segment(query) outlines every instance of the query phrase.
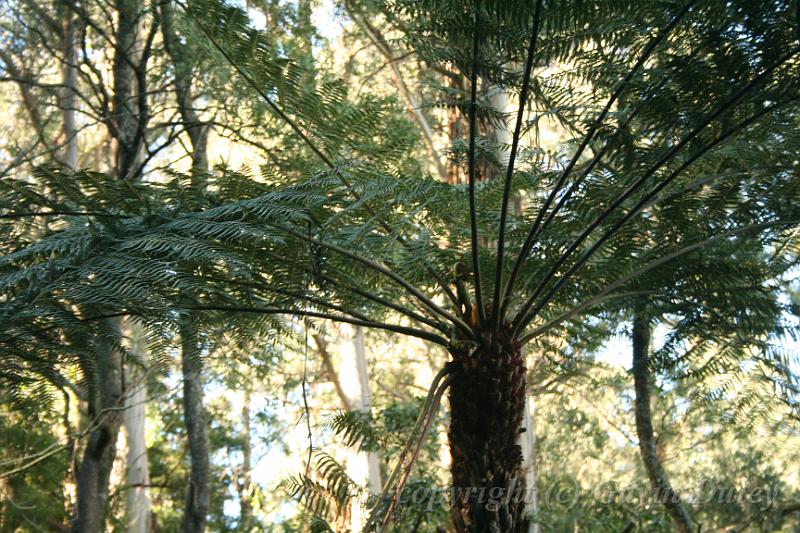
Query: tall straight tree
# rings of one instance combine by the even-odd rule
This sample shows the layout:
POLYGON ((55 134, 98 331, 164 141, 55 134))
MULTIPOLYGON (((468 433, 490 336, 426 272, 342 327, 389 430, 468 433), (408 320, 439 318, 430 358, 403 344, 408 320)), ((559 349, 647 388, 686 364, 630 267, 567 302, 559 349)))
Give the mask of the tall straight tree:
MULTIPOLYGON (((91 377, 92 389, 98 390, 90 396, 89 418, 99 420, 98 426, 90 434, 77 475, 77 501, 73 531, 83 533, 98 532, 104 530, 111 472, 117 453, 117 436, 124 420, 123 413, 125 406, 131 407, 130 398, 141 397, 144 391, 138 366, 146 361, 145 352, 141 350, 142 334, 137 325, 122 318, 123 326, 115 326, 120 336, 125 329, 139 346, 136 356, 139 360, 133 367, 124 364, 120 345, 113 338, 99 341, 95 359, 84 365, 83 372, 91 377), (126 381, 126 372, 134 379, 126 381)), ((116 20, 109 44, 113 46, 112 81, 109 115, 104 122, 113 143, 112 175, 120 181, 135 181, 140 179, 144 164, 143 156, 148 119, 146 73, 154 32, 144 35, 142 7, 137 0, 126 0, 115 5, 116 20)), ((74 4, 69 6, 85 28, 101 31, 86 6, 74 4)), ((130 473, 134 480, 141 481, 146 470, 146 458, 129 456, 130 473)), ((146 450, 143 445, 143 428, 132 427, 127 436, 135 441, 130 449, 140 454, 146 450)), ((146 528, 147 516, 142 516, 130 509, 134 529, 146 528)), ((146 494, 146 487, 132 487, 132 496, 146 494)), ((144 416, 127 417, 128 422, 144 423, 144 416)), ((147 502, 147 498, 135 497, 131 499, 136 506, 147 502)), ((97 305, 98 314, 111 314, 109 310, 97 305)), ((140 410, 144 408, 143 404, 135 407, 140 410)))
MULTIPOLYGON (((207 429, 208 419, 204 405, 204 393, 202 372, 203 366, 202 359, 203 343, 189 312, 179 318, 179 332, 181 339, 181 366, 183 381, 183 409, 188 438, 188 445, 191 469, 187 483, 183 522, 183 532, 188 533, 201 533, 205 530, 210 499, 210 479, 209 450, 207 429)), ((169 0, 165 0, 160 3, 161 26, 165 48, 172 62, 175 92, 181 117, 191 144, 191 182, 197 193, 202 194, 208 168, 207 143, 208 128, 201 120, 195 106, 195 100, 192 93, 191 61, 181 43, 175 27, 173 8, 169 0)), ((191 270, 191 265, 181 265, 191 270)))

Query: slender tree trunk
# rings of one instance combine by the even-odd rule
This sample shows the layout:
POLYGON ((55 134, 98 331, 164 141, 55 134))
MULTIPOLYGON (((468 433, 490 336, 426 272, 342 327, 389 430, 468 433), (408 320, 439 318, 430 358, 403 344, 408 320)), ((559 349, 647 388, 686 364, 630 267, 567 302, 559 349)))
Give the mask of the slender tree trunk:
POLYGON ((693 529, 691 519, 678 494, 672 487, 657 452, 657 445, 652 422, 651 401, 653 377, 650 369, 649 354, 651 334, 649 320, 637 312, 633 322, 633 333, 632 337, 633 351, 633 370, 635 394, 635 419, 641 457, 654 493, 663 504, 679 533, 691 533, 693 529))
MULTIPOLYGON (((523 462, 522 467, 525 477, 525 485, 527 490, 525 504, 526 502, 525 512, 526 516, 535 515, 538 511, 538 496, 536 482, 536 439, 535 426, 533 420, 533 412, 534 405, 530 396, 526 392, 525 410, 523 420, 523 427, 524 431, 520 436, 520 444, 523 456, 523 462)), ((540 533, 541 528, 537 520, 529 520, 528 533, 540 533)))
POLYGON ((142 367, 147 364, 147 350, 145 337, 141 327, 134 323, 126 323, 124 331, 130 342, 130 352, 139 360, 126 365, 126 392, 124 404, 124 424, 127 440, 126 476, 127 484, 126 505, 127 529, 128 533, 150 533, 150 507, 149 486, 150 482, 147 449, 145 438, 146 406, 147 398, 147 381, 142 367))
POLYGON ((202 375, 201 345, 194 325, 189 317, 182 317, 179 324, 182 349, 183 399, 184 421, 187 429, 191 467, 186 493, 183 526, 184 533, 202 533, 205 529, 210 498, 209 475, 209 460, 207 424, 203 401, 204 395, 202 375))
POLYGON ((251 500, 252 494, 252 480, 251 476, 252 466, 252 455, 251 432, 250 420, 251 416, 251 394, 249 384, 244 384, 242 411, 242 450, 243 456, 241 478, 239 485, 240 515, 239 526, 239 530, 243 532, 249 532, 253 526, 253 512, 251 500))
MULTIPOLYGON (((209 453, 202 373, 201 348, 195 327, 190 316, 183 316, 179 324, 182 343, 182 368, 184 384, 183 405, 185 423, 188 435, 191 466, 185 501, 183 528, 184 533, 202 533, 205 529, 210 498, 209 453)), ((208 168, 207 149, 207 129, 195 108, 191 88, 191 61, 186 56, 174 27, 171 0, 164 0, 160 3, 161 27, 166 51, 173 63, 175 92, 180 113, 192 145, 192 170, 193 186, 200 189, 204 186, 204 175, 208 168)))
MULTIPOLYGON (((90 433, 77 476, 77 496, 76 511, 72 531, 76 533, 97 533, 104 530, 105 516, 109 492, 109 480, 116 454, 116 443, 122 419, 119 409, 123 394, 122 381, 122 363, 120 354, 107 339, 97 338, 95 345, 95 357, 91 364, 93 370, 86 373, 92 377, 89 401, 89 419, 95 427, 90 433)), ((116 327, 116 320, 111 326, 116 327)))
MULTIPOLYGON (((359 326, 354 327, 355 333, 353 339, 355 355, 356 368, 359 382, 360 396, 357 403, 357 408, 361 410, 371 411, 371 390, 369 380, 369 372, 366 353, 363 328, 359 326)), ((376 495, 380 493, 382 485, 379 457, 375 451, 366 452, 366 458, 368 469, 368 487, 371 493, 376 495)))
POLYGON ((174 72, 174 85, 178 108, 192 146, 192 170, 196 173, 206 172, 208 168, 207 143, 207 126, 201 119, 195 107, 191 84, 191 61, 187 57, 174 27, 174 20, 172 0, 162 0, 160 4, 161 24, 162 32, 165 48, 173 64, 174 72))
POLYGON ((68 169, 73 171, 77 169, 78 161, 78 129, 76 119, 76 108, 78 56, 77 36, 79 32, 77 27, 81 20, 69 9, 65 9, 63 16, 63 43, 64 63, 62 67, 62 81, 63 85, 59 101, 62 117, 63 150, 61 158, 63 163, 68 169))
MULTIPOLYGON (((371 407, 371 391, 363 328, 356 326, 352 328, 353 333, 350 346, 341 346, 342 361, 341 374, 335 368, 325 338, 319 334, 314 335, 318 353, 328 378, 333 382, 335 390, 343 408, 348 411, 361 410, 369 411, 371 407)), ((350 476, 358 483, 365 483, 370 493, 376 495, 380 493, 382 486, 379 456, 373 451, 349 450, 346 462, 350 476)), ((353 501, 351 511, 346 526, 352 531, 361 531, 367 518, 362 511, 361 504, 365 502, 353 501)))
MULTIPOLYGON (((82 461, 77 473, 77 500, 73 531, 77 533, 95 533, 103 530, 109 490, 110 475, 116 456, 116 443, 123 417, 119 409, 123 397, 122 362, 120 355, 107 339, 97 338, 95 362, 84 365, 84 370, 92 382, 93 393, 89 403, 90 420, 98 419, 99 426, 90 433, 82 461)), ((113 89, 110 131, 115 147, 115 161, 112 171, 118 180, 139 179, 136 173, 142 138, 138 135, 143 129, 141 110, 137 106, 138 96, 134 66, 138 53, 139 0, 117 0, 115 4, 117 15, 117 23, 114 32, 113 89)), ((120 339, 119 322, 116 318, 112 326, 120 339)), ((85 20, 80 20, 79 24, 90 24, 85 20)))
POLYGON ((344 410, 349 411, 353 410, 353 406, 349 398, 343 389, 341 381, 332 361, 328 348, 328 344, 325 338, 322 334, 314 334, 313 338, 317 346, 317 351, 323 366, 325 373, 332 383, 339 399, 344 410))
POLYGON ((118 18, 115 33, 115 51, 113 63, 113 93, 111 115, 111 121, 113 125, 114 149, 114 165, 118 178, 125 180, 138 179, 138 165, 141 154, 142 143, 141 132, 142 109, 138 106, 137 73, 134 67, 140 54, 139 49, 139 24, 140 8, 138 0, 115 0, 118 18))
POLYGON ((455 350, 451 351, 455 369, 449 391, 451 419, 448 435, 452 459, 451 470, 454 487, 451 514, 454 531, 461 533, 527 532, 528 521, 525 515, 525 475, 522 469, 522 453, 518 440, 524 417, 525 403, 525 366, 519 345, 503 331, 500 337, 475 352, 455 350))

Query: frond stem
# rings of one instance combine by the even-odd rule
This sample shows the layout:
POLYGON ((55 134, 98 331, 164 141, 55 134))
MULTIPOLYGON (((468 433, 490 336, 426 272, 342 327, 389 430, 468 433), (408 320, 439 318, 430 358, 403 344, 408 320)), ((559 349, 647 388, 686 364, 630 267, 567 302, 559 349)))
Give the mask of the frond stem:
POLYGON ((540 21, 540 17, 543 0, 537 0, 534 13, 532 30, 527 55, 515 124, 511 145, 504 185, 499 228, 498 232, 497 255, 495 274, 494 292, 492 306, 492 320, 493 330, 496 330, 503 317, 504 307, 500 308, 500 295, 504 264, 505 232, 516 156, 521 135, 524 112, 526 107, 531 76, 533 67, 540 21))
POLYGON ((476 304, 480 322, 484 323, 486 319, 483 302, 479 255, 479 244, 477 222, 477 211, 475 197, 476 173, 476 126, 477 112, 476 108, 477 94, 477 83, 478 59, 480 36, 480 0, 475 0, 475 23, 473 35, 472 56, 470 79, 471 85, 469 116, 468 186, 472 266, 476 304))

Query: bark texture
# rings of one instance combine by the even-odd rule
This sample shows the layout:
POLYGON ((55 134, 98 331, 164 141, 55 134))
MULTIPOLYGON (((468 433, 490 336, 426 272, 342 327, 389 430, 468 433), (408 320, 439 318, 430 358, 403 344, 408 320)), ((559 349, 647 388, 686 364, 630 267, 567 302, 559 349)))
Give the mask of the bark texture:
POLYGON ((115 30, 115 52, 113 62, 113 93, 110 125, 115 142, 114 167, 119 178, 126 180, 139 178, 139 160, 143 143, 143 126, 146 119, 142 116, 144 111, 141 107, 141 96, 145 89, 142 85, 142 73, 136 70, 143 68, 137 61, 139 54, 139 24, 140 8, 138 0, 116 0, 117 22, 115 30))
POLYGON ((183 525, 183 533, 203 533, 205 529, 210 499, 209 476, 209 462, 207 424, 203 403, 204 395, 202 376, 201 346, 190 318, 185 317, 180 320, 180 330, 182 349, 183 397, 184 420, 188 438, 191 469, 186 492, 183 525))
POLYGON ((160 5, 162 35, 165 49, 173 64, 175 93, 181 118, 192 145, 192 170, 196 172, 206 172, 208 168, 207 143, 207 125, 202 121, 194 103, 191 84, 191 61, 187 57, 174 26, 174 18, 172 5, 169 0, 163 0, 160 5))
POLYGON ((76 97, 78 89, 78 50, 77 37, 80 20, 70 9, 64 9, 62 14, 63 20, 63 46, 64 62, 62 66, 62 82, 64 86, 61 90, 59 101, 59 106, 62 116, 62 123, 63 145, 61 159, 65 167, 73 171, 77 169, 78 163, 78 127, 76 117, 76 97))
POLYGON ((127 447, 126 468, 127 489, 126 500, 127 533, 149 533, 151 509, 149 491, 150 481, 145 433, 147 391, 147 383, 143 366, 147 364, 148 358, 145 335, 142 327, 138 324, 125 321, 124 332, 130 343, 131 354, 139 360, 125 365, 125 383, 126 389, 123 420, 126 436, 127 447))
MULTIPOLYGON (((72 529, 73 533, 96 533, 104 530, 105 513, 109 494, 109 480, 116 454, 116 442, 122 420, 121 412, 119 409, 123 394, 122 385, 121 356, 109 341, 99 336, 95 344, 95 355, 91 370, 85 369, 87 375, 92 376, 89 388, 89 418, 95 428, 90 433, 77 474, 77 494, 76 511, 72 529)), ((115 321, 111 327, 117 326, 115 321)))
POLYGON ((635 418, 640 452, 651 486, 657 498, 661 501, 679 533, 689 533, 693 531, 691 519, 678 494, 673 488, 663 467, 657 451, 657 445, 652 422, 651 402, 653 381, 649 360, 650 339, 651 335, 649 321, 638 313, 634 318, 632 339, 633 349, 633 371, 635 390, 635 418))
POLYGON ((499 337, 490 342, 484 339, 484 346, 474 351, 452 350, 455 369, 449 392, 451 419, 448 435, 452 460, 451 470, 454 486, 454 499, 450 514, 454 530, 460 533, 527 532, 528 521, 525 515, 525 477, 522 468, 522 455, 519 439, 525 408, 525 367, 519 345, 508 337, 499 337))
MULTIPOLYGON (((121 356, 108 339, 98 337, 95 342, 95 360, 84 364, 83 369, 90 382, 89 418, 98 425, 90 434, 80 467, 77 473, 77 500, 73 528, 74 533, 94 533, 103 531, 108 497, 110 475, 116 455, 116 442, 122 422, 120 407, 123 397, 122 364, 121 356)), ((119 180, 139 179, 138 163, 145 121, 139 104, 145 88, 134 67, 139 53, 138 25, 140 4, 138 0, 117 0, 114 4, 117 20, 114 32, 113 85, 112 108, 107 124, 115 146, 115 159, 112 172, 119 180)), ((89 24, 84 11, 73 24, 89 24)), ((119 322, 115 321, 111 326, 120 338, 119 322)), ((65 123, 64 128, 71 127, 65 123)))

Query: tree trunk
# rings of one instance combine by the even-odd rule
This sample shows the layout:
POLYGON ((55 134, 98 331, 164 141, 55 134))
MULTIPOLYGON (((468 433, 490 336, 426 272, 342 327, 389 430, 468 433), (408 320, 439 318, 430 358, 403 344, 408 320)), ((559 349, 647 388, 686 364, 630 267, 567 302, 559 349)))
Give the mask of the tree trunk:
POLYGON ((252 464, 251 428, 250 423, 251 411, 250 407, 251 401, 251 396, 249 384, 245 382, 243 386, 242 424, 243 428, 242 435, 242 448, 243 458, 241 476, 239 487, 240 513, 239 530, 243 532, 249 532, 253 526, 253 512, 251 500, 252 494, 252 481, 251 476, 252 464))
POLYGON ((78 145, 77 141, 78 129, 76 119, 76 106, 78 63, 79 59, 77 41, 79 19, 68 7, 63 14, 63 44, 64 62, 62 66, 62 82, 64 86, 61 90, 59 101, 62 119, 63 150, 61 156, 62 163, 70 170, 76 171, 78 163, 78 145))
POLYGON ((144 332, 139 324, 127 323, 125 334, 129 338, 131 354, 139 360, 125 365, 126 375, 126 393, 124 403, 124 424, 127 440, 126 476, 127 484, 126 505, 127 533, 150 533, 150 519, 149 474, 147 448, 145 440, 146 405, 147 399, 147 382, 143 367, 147 362, 147 350, 144 332))
MULTIPOLYGON (((110 475, 116 455, 116 443, 122 420, 120 411, 106 411, 110 408, 118 409, 123 394, 121 356, 107 339, 97 338, 96 361, 84 365, 84 371, 92 382, 89 410, 90 421, 98 417, 98 427, 90 433, 83 459, 77 473, 77 500, 73 531, 77 533, 95 533, 103 530, 108 496, 110 475)), ((118 19, 114 33, 113 90, 110 132, 115 143, 115 162, 112 172, 119 179, 138 179, 137 164, 142 140, 139 135, 145 124, 138 123, 141 118, 137 103, 136 71, 132 66, 138 53, 138 32, 139 0, 118 0, 115 5, 118 19)), ((119 337, 119 321, 114 321, 112 326, 119 337)), ((89 20, 81 20, 79 24, 90 24, 89 20)), ((70 127, 65 121, 64 128, 70 127)))
POLYGON ((524 416, 525 402, 525 367, 520 348, 516 342, 502 336, 473 352, 457 350, 451 352, 455 365, 449 392, 451 419, 448 435, 452 461, 453 497, 451 516, 454 529, 458 533, 527 532, 528 521, 525 515, 525 477, 522 467, 522 452, 518 442, 524 416))
MULTIPOLYGON (((191 467, 185 502, 183 529, 184 533, 202 533, 205 529, 210 498, 209 453, 202 373, 201 348, 195 327, 190 316, 184 316, 179 323, 182 346, 182 368, 184 384, 183 406, 185 423, 188 436, 191 467)), ((178 107, 192 146, 192 186, 201 190, 205 185, 204 173, 208 170, 207 145, 207 127, 201 120, 195 108, 191 88, 191 60, 187 58, 174 26, 171 0, 160 1, 161 27, 166 51, 173 63, 175 75, 174 84, 178 107)), ((192 266, 182 265, 188 269, 192 266)))
MULTIPOLYGON (((371 390, 369 380, 369 371, 367 362, 363 328, 359 326, 354 326, 355 333, 353 338, 356 368, 360 387, 360 396, 357 403, 357 409, 367 411, 371 411, 371 390)), ((366 458, 368 469, 368 489, 374 496, 381 492, 382 483, 378 453, 374 451, 370 451, 366 453, 366 458)))
POLYGON ((207 144, 207 126, 201 119, 194 105, 191 83, 191 61, 185 57, 185 52, 174 27, 173 12, 170 0, 163 0, 160 5, 161 21, 161 26, 165 49, 173 63, 174 73, 174 86, 179 112, 192 146, 192 168, 194 175, 195 185, 203 186, 197 173, 207 172, 208 167, 207 144))
POLYGON ((135 67, 139 53, 139 0, 117 0, 116 5, 118 18, 115 33, 115 51, 113 63, 113 90, 111 120, 113 125, 114 149, 114 166, 119 179, 128 180, 139 178, 139 163, 143 141, 141 134, 143 110, 139 108, 139 97, 137 73, 135 67))
MULTIPOLYGON (((363 410, 368 412, 371 408, 371 392, 369 380, 369 374, 363 328, 353 325, 351 342, 340 346, 341 362, 341 373, 336 370, 325 338, 320 334, 314 335, 318 353, 326 373, 332 382, 343 409, 349 411, 363 410)), ((348 475, 359 484, 366 484, 370 494, 376 495, 380 493, 382 485, 379 456, 376 452, 355 450, 350 449, 346 461, 348 475)), ((361 531, 368 517, 363 513, 363 502, 353 500, 346 526, 351 531, 361 531)))
POLYGON ((649 364, 650 326, 648 319, 637 313, 633 321, 633 333, 632 337, 633 351, 633 370, 635 394, 635 416, 640 452, 654 494, 661 501, 679 533, 690 533, 693 529, 690 517, 679 497, 672 487, 657 452, 657 443, 653 429, 651 407, 652 384, 653 380, 649 364))
POLYGON ((184 420, 187 431, 191 469, 186 492, 183 525, 183 533, 204 533, 210 498, 209 477, 209 462, 207 422, 203 405, 204 392, 202 378, 201 346, 190 317, 182 317, 179 324, 182 349, 183 397, 184 420))
MULTIPOLYGON (((77 495, 76 512, 72 530, 75 533, 96 533, 104 530, 105 515, 109 492, 109 480, 116 453, 116 443, 122 419, 119 409, 122 396, 121 356, 108 340, 98 337, 95 346, 95 358, 92 363, 93 371, 84 369, 91 378, 89 402, 89 419, 96 427, 90 433, 81 464, 77 474, 77 495)), ((112 322, 112 327, 116 327, 116 322, 112 322)))
MULTIPOLYGON (((524 431, 520 436, 520 444, 523 456, 523 461, 522 468, 524 473, 527 491, 525 514, 528 516, 535 515, 538 511, 538 496, 536 484, 536 439, 535 426, 533 420, 533 414, 534 404, 530 397, 526 392, 525 410, 523 420, 523 427, 524 431)), ((541 528, 537 520, 529 520, 528 533, 540 533, 541 528)))

